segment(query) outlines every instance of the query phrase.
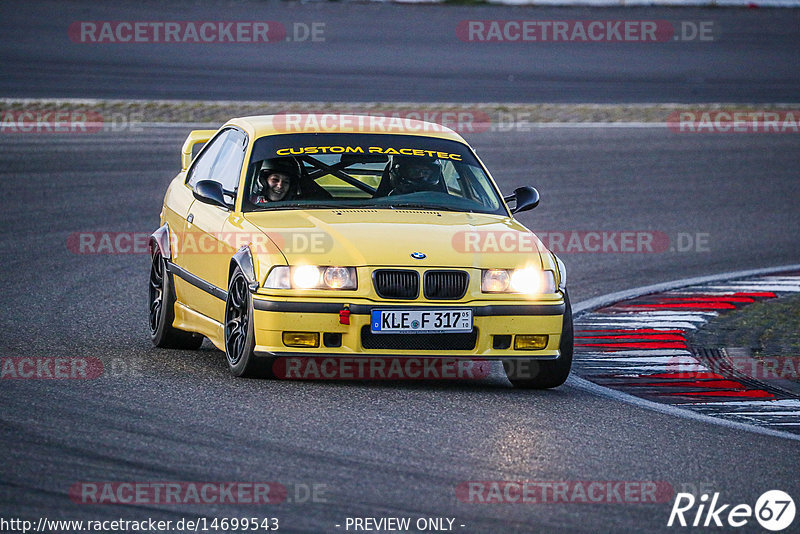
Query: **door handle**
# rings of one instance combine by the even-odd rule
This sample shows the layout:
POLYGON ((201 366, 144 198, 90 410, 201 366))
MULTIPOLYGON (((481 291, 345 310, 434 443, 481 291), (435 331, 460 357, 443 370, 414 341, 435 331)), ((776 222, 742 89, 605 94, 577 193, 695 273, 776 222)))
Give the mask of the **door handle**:
POLYGON ((190 213, 187 218, 187 222, 189 223, 193 223, 194 215, 190 213))

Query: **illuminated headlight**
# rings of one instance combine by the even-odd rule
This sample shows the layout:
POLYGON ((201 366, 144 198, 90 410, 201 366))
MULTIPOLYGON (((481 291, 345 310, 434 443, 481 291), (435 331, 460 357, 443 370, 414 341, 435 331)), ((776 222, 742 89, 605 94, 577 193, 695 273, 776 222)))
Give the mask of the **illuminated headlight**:
POLYGON ((516 270, 496 269, 488 269, 482 271, 481 290, 485 293, 511 293, 534 294, 555 293, 556 289, 555 276, 552 271, 544 271, 533 268, 514 269, 516 270))
POLYGON ((299 266, 292 269, 291 274, 292 287, 302 289, 310 289, 319 287, 321 278, 321 271, 319 267, 307 265, 305 266, 299 266))
POLYGON ((347 289, 351 290, 357 288, 357 279, 355 267, 324 267, 305 265, 292 267, 286 266, 277 266, 271 270, 264 285, 267 289, 347 289))

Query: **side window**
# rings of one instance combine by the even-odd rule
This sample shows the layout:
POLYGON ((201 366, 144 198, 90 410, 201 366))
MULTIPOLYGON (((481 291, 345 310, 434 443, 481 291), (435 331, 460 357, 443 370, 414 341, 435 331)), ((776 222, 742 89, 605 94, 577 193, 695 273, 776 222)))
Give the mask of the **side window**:
POLYGON ((206 179, 220 182, 226 192, 232 192, 237 188, 245 151, 244 141, 245 137, 243 133, 234 129, 229 129, 214 139, 192 168, 188 183, 191 188, 197 181, 206 179))
POLYGON ((497 196, 491 188, 491 183, 486 175, 479 167, 473 165, 460 163, 455 165, 456 169, 462 178, 465 187, 464 196, 479 203, 492 210, 496 209, 500 206, 497 200, 497 196))
POLYGON ((245 152, 244 140, 246 136, 241 132, 237 130, 229 130, 225 136, 222 148, 211 170, 211 178, 220 182, 226 192, 234 192, 238 187, 241 170, 245 152))
POLYGON ((459 180, 459 176, 451 161, 445 161, 443 167, 442 172, 449 193, 459 196, 463 196, 462 188, 459 180))
POLYGON ((227 133, 223 133, 209 143, 205 150, 191 167, 189 178, 187 184, 193 188, 197 181, 207 179, 211 179, 211 169, 222 148, 225 137, 227 137, 227 133))

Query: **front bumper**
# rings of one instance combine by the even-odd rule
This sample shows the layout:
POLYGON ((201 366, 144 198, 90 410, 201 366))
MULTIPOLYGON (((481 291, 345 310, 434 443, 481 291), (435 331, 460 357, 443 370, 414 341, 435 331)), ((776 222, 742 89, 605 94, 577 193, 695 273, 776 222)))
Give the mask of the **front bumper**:
POLYGON ((349 302, 330 300, 318 301, 268 298, 253 294, 255 353, 264 356, 301 356, 400 357, 417 356, 459 358, 501 359, 516 358, 552 360, 558 358, 565 305, 564 301, 532 302, 489 301, 459 303, 406 304, 375 302, 364 299, 353 299, 349 302), (472 309, 474 334, 397 334, 369 334, 371 309, 399 309, 472 309), (319 334, 319 346, 315 348, 287 347, 283 341, 283 332, 310 332, 319 334), (518 334, 549 335, 545 348, 534 350, 514 350, 514 337, 518 334), (349 310, 349 324, 341 324, 340 311, 349 310), (507 347, 503 348, 506 340, 511 340, 507 347), (377 336, 396 336, 391 339, 377 336))

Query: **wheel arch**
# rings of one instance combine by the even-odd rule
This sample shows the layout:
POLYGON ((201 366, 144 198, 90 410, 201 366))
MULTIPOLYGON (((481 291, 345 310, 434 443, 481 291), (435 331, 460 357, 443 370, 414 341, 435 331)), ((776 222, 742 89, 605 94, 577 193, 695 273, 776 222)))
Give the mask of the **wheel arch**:
POLYGON ((150 235, 149 246, 151 256, 154 252, 157 247, 163 258, 171 260, 171 240, 170 229, 167 223, 165 223, 150 235))
POLYGON ((229 285, 235 269, 239 267, 247 281, 250 291, 255 291, 259 286, 255 273, 254 263, 251 250, 248 245, 243 245, 234 255, 231 259, 228 274, 228 279, 229 285))

